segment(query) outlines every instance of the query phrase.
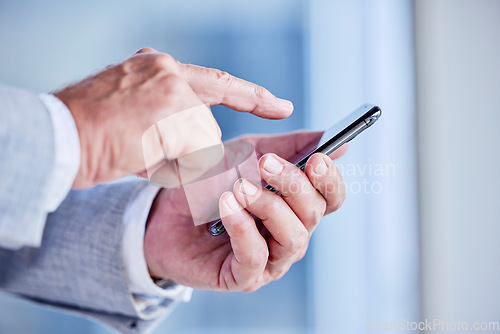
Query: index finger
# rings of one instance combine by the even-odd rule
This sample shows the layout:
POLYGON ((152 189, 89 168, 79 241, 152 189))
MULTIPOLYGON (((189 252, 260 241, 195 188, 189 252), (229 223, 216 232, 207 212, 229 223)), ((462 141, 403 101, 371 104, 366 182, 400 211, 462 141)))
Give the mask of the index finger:
POLYGON ((212 105, 223 105, 237 111, 251 113, 259 117, 270 119, 280 119, 288 117, 293 111, 293 104, 289 101, 282 99, 276 97, 265 88, 239 78, 233 76, 226 72, 216 69, 186 64, 180 64, 184 77, 191 87, 204 103, 212 105))
POLYGON ((227 192, 220 196, 219 206, 222 220, 230 239, 233 255, 228 263, 231 267, 229 271, 223 271, 224 275, 221 278, 229 290, 241 290, 246 288, 255 283, 264 270, 268 259, 269 253, 266 242, 256 227, 254 219, 237 201, 233 193, 227 192))

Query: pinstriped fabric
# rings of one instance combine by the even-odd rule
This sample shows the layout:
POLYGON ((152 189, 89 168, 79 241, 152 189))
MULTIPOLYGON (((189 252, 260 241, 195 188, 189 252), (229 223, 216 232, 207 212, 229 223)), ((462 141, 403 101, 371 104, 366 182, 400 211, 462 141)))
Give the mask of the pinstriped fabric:
POLYGON ((26 247, 19 250, 0 249, 0 289, 60 308, 79 313, 81 315, 90 316, 125 333, 141 333, 148 330, 155 321, 147 321, 139 320, 131 300, 132 297, 127 288, 127 280, 123 267, 120 249, 122 240, 123 215, 130 198, 145 186, 145 182, 126 182, 99 186, 86 190, 72 191, 58 209, 48 216, 41 248, 32 248, 26 247))

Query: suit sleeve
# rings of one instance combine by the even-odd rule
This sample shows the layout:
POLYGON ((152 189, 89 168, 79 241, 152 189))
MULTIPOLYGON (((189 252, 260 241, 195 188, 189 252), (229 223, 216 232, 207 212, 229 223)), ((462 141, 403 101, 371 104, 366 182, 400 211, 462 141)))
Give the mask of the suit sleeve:
POLYGON ((134 306, 132 294, 129 290, 121 252, 123 237, 123 216, 129 202, 147 183, 141 182, 125 182, 109 185, 104 185, 85 190, 71 191, 59 208, 48 216, 43 236, 42 248, 25 248, 18 250, 0 249, 0 289, 43 303, 91 317, 115 328, 124 333, 141 333, 148 330, 165 316, 172 309, 174 302, 165 298, 162 306, 165 310, 158 318, 147 320, 141 319, 134 306))
POLYGON ((44 207, 47 188, 47 181, 53 169, 55 161, 55 148, 52 124, 49 112, 39 98, 34 94, 0 85, 0 150, 1 154, 0 165, 0 246, 15 248, 25 245, 39 247, 40 241, 47 215, 47 211, 44 207))

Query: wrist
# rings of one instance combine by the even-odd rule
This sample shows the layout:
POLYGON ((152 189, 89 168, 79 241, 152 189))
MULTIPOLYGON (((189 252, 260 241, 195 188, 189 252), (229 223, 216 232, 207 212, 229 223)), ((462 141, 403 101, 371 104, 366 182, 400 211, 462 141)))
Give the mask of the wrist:
POLYGON ((89 126, 88 113, 83 112, 87 109, 79 103, 79 99, 75 97, 70 86, 61 91, 53 94, 68 108, 74 120, 77 129, 80 146, 80 165, 72 186, 74 188, 83 188, 90 187, 96 184, 96 169, 92 162, 97 160, 92 158, 91 152, 96 156, 95 148, 100 147, 99 142, 99 138, 95 132, 94 127, 89 126))
POLYGON ((161 243, 158 243, 155 237, 156 221, 161 220, 163 207, 161 204, 163 198, 168 191, 165 189, 161 189, 158 193, 153 202, 146 222, 143 247, 144 249, 144 255, 146 263, 150 276, 155 279, 164 278, 159 260, 158 255, 161 251, 161 243))

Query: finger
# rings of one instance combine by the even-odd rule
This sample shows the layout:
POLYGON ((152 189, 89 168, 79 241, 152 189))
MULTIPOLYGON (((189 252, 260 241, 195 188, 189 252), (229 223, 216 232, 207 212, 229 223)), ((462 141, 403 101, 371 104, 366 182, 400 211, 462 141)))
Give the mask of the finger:
POLYGON ((325 215, 338 210, 344 202, 346 195, 346 188, 339 170, 329 157, 321 153, 317 153, 311 157, 307 163, 305 170, 306 174, 313 185, 319 192, 326 201, 326 208, 325 215))
MULTIPOLYGON (((173 75, 179 79, 177 80, 185 82, 178 63, 174 58, 167 54, 158 52, 150 48, 146 48, 138 51, 121 63, 116 67, 117 75, 123 75, 123 73, 135 73, 132 82, 128 82, 129 85, 132 85, 149 80, 150 83, 155 81, 150 79, 156 77, 158 80, 162 80, 166 76, 173 75)), ((188 86, 190 90, 193 90, 189 86, 186 81, 186 86, 188 86)))
POLYGON ((140 53, 134 57, 131 58, 132 61, 136 60, 149 68, 154 74, 159 73, 172 74, 172 73, 179 77, 179 80, 185 81, 178 62, 171 56, 167 54, 155 52, 146 52, 140 53))
POLYGON ((180 64, 183 73, 185 78, 193 89, 203 102, 212 105, 223 105, 240 112, 248 112, 263 118, 274 119, 280 119, 288 117, 293 111, 293 104, 289 101, 277 98, 267 90, 262 87, 238 78, 217 69, 208 68, 192 65, 180 64))
POLYGON ((332 159, 334 160, 339 158, 345 154, 349 148, 349 143, 345 143, 340 147, 329 155, 330 159, 332 159))
POLYGON ((266 269, 270 270, 274 279, 281 277, 288 269, 292 263, 298 260, 299 254, 302 254, 304 249, 307 245, 309 234, 295 214, 280 196, 266 189, 264 189, 244 179, 240 179, 235 184, 233 192, 237 200, 246 206, 246 210, 262 220, 263 224, 269 232, 272 237, 268 237, 269 255, 269 261, 266 269))
POLYGON ((296 156, 304 156, 314 149, 320 141, 323 132, 319 131, 308 131, 303 130, 285 134, 274 135, 256 136, 253 142, 257 153, 263 154, 268 153, 275 153, 281 157, 288 160, 296 156))
MULTIPOLYGON (((289 161, 294 163, 298 161, 293 161, 295 156, 299 161, 302 156, 305 156, 318 147, 324 131, 313 131, 301 130, 285 134, 260 136, 254 136, 250 140, 255 147, 257 153, 263 154, 268 153, 275 153, 279 156, 289 161)), ((348 149, 348 144, 344 144, 329 156, 333 159, 339 159, 348 149)))
POLYGON ((223 224, 229 236, 234 255, 225 265, 231 265, 230 270, 221 270, 228 275, 222 278, 229 290, 241 290, 255 283, 261 275, 265 268, 268 258, 268 250, 266 242, 258 230, 254 220, 247 211, 242 208, 231 192, 226 192, 220 197, 219 206, 223 224))
POLYGON ((309 179, 299 168, 274 154, 267 154, 259 160, 259 170, 263 179, 280 192, 284 200, 303 224, 309 232, 313 231, 324 214, 326 210, 327 204, 323 197, 312 184, 309 179))

